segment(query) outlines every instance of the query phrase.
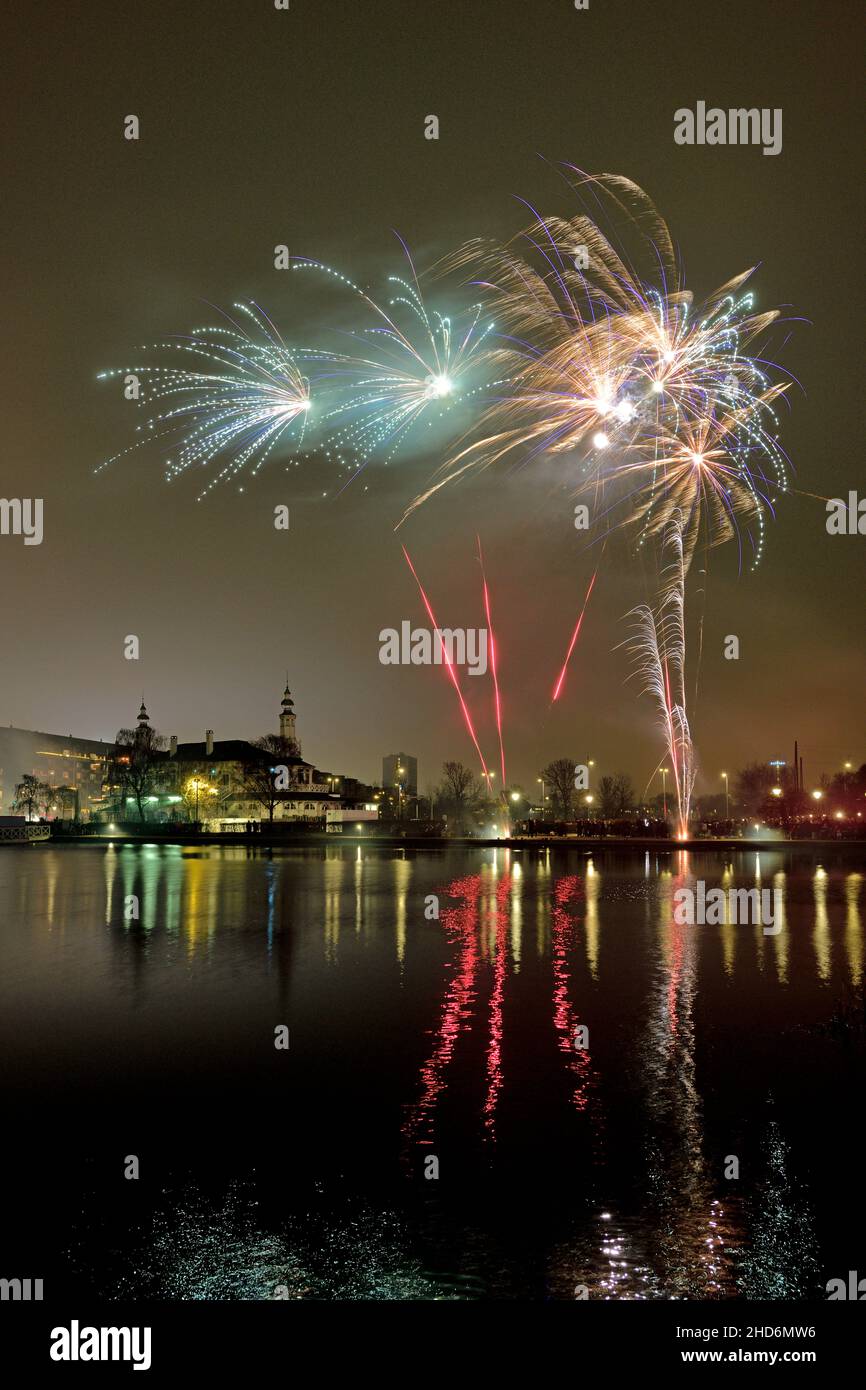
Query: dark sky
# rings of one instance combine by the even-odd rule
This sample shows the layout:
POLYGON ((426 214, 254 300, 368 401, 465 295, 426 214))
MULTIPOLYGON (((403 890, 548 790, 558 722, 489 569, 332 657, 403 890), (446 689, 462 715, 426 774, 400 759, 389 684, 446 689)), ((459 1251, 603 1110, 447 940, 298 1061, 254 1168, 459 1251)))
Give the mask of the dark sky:
MULTIPOLYGON (((651 709, 626 681, 622 614, 647 596, 643 571, 622 553, 601 573, 564 696, 551 712, 548 697, 590 573, 566 494, 551 488, 549 470, 502 470, 443 493, 396 536, 392 527, 440 458, 405 457, 340 495, 322 463, 286 472, 276 460, 241 492, 226 487, 198 505, 194 480, 165 485, 156 451, 94 476, 94 466, 130 441, 130 409, 96 372, 130 362, 136 346, 214 319, 204 306, 254 296, 291 337, 292 278, 273 269, 274 244, 333 263, 362 280, 399 267, 392 229, 399 229, 424 267, 472 235, 512 236, 528 220, 515 194, 550 214, 580 210, 548 161, 625 174, 646 188, 672 227, 693 289, 701 295, 757 261, 759 306, 787 305, 802 318, 782 359, 804 386, 783 415, 783 440, 795 464, 794 488, 828 497, 864 487, 861 439, 861 129, 857 79, 862 57, 856 0, 790 4, 788 0, 595 0, 579 14, 570 1, 296 0, 282 13, 270 1, 6 4, 2 57, 4 339, 2 496, 45 498, 45 541, 37 548, 0 536, 3 650, 0 723, 107 738, 134 718, 143 690, 156 727, 184 738, 255 736, 274 727, 287 668, 305 754, 325 767, 378 779, 384 752, 416 753, 425 787, 446 757, 474 758, 443 671, 379 665, 378 630, 423 616, 399 547, 405 537, 444 623, 481 625, 474 534, 482 536, 497 619, 510 777, 528 782, 549 757, 593 755, 600 771, 629 770, 641 787, 661 755, 651 709), (754 147, 681 147, 673 144, 674 110, 697 104, 783 108, 783 153, 770 158, 754 147), (122 139, 122 118, 132 111, 142 120, 138 144, 122 139), (273 530, 274 505, 291 505, 291 532, 273 530), (142 660, 123 660, 123 637, 140 635, 142 660), (439 142, 422 138, 427 113, 440 117, 439 142)), ((718 789, 720 769, 785 755, 799 736, 809 779, 849 758, 864 760, 864 537, 827 537, 823 503, 795 493, 782 501, 759 571, 738 573, 733 546, 711 553, 699 690, 690 710, 704 789, 718 789), (722 660, 725 634, 740 636, 740 662, 722 660)), ((466 680, 490 760, 495 756, 488 681, 466 680)))

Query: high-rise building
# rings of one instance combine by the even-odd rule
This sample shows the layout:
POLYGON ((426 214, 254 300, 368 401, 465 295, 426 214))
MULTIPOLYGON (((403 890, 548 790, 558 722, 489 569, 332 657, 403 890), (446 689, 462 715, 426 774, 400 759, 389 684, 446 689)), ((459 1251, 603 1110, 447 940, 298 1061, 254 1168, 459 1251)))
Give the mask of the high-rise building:
POLYGON ((387 790, 399 788, 403 795, 413 797, 417 796, 418 782, 418 767, 417 758, 403 753, 385 755, 383 759, 383 788, 387 790))
MULTIPOLYGON (((114 745, 103 741, 9 727, 0 729, 0 814, 9 814, 19 784, 25 775, 32 775, 53 788, 73 790, 77 793, 77 802, 81 813, 88 815, 102 803, 104 773, 114 751, 114 745)), ((68 815, 69 798, 64 796, 63 805, 52 803, 45 808, 48 817, 68 815)))

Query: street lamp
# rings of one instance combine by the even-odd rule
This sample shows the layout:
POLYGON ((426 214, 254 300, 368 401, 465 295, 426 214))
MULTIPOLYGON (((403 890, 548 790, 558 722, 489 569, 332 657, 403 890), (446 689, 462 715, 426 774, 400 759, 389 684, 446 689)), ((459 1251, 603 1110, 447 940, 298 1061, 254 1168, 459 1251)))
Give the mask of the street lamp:
POLYGON ((194 794, 195 820, 198 824, 199 800, 200 791, 203 786, 201 779, 197 777, 193 777, 188 780, 187 786, 194 794))
POLYGON ((666 777, 669 770, 665 767, 660 769, 663 779, 663 813, 666 820, 667 818, 666 786, 666 777))
POLYGON ((588 794, 585 798, 585 802, 587 809, 585 813, 587 821, 589 817, 589 809, 592 805, 594 801, 594 797, 592 794, 588 794))
POLYGON ((813 790, 812 795, 813 799, 817 801, 821 800, 823 796, 823 792, 820 790, 813 790))
POLYGON ((541 784, 542 790, 541 818, 543 821, 545 813, 546 791, 545 792, 546 785, 543 777, 538 777, 537 782, 541 784))
POLYGON ((725 820, 729 820, 729 781, 727 772, 723 771, 721 775, 725 783, 725 820))

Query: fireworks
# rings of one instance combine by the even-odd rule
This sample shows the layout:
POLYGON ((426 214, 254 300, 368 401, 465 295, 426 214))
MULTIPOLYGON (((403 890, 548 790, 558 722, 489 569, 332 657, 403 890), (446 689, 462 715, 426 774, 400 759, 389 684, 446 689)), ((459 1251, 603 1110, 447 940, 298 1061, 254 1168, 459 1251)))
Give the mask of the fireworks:
POLYGON ((778 424, 773 405, 788 383, 773 380, 763 359, 745 353, 778 317, 776 310, 755 314, 752 296, 742 289, 751 271, 722 286, 696 314, 675 257, 669 230, 645 194, 626 179, 603 176, 578 183, 622 215, 638 247, 635 258, 617 250, 595 221, 587 217, 540 219, 525 232, 526 254, 490 243, 472 242, 453 261, 477 276, 502 327, 491 359, 508 389, 480 418, 476 437, 445 463, 434 483, 411 504, 409 511, 470 469, 489 466, 512 454, 523 464, 542 455, 562 457, 564 474, 577 493, 592 491, 596 513, 611 526, 635 528, 640 539, 660 534, 675 514, 683 517, 686 567, 699 537, 711 546, 727 540, 743 526, 752 537, 755 564, 763 547, 764 513, 787 484, 786 457, 778 442, 778 424))
POLYGON ((389 297, 387 310, 343 274, 317 261, 303 258, 292 261, 293 270, 314 269, 354 293, 372 322, 348 333, 354 347, 345 351, 317 348, 304 351, 304 359, 317 367, 316 382, 329 400, 322 417, 325 457, 343 463, 347 454, 358 472, 376 452, 387 462, 399 447, 423 426, 428 428, 483 385, 479 368, 485 359, 485 343, 494 326, 483 318, 482 305, 474 304, 449 317, 427 307, 409 251, 401 239, 411 277, 388 276, 389 297))
POLYGON ((201 496, 248 469, 253 476, 289 435, 296 451, 310 437, 327 461, 350 466, 353 478, 376 453, 387 463, 400 445, 482 388, 486 340, 492 329, 477 303, 449 316, 427 307, 408 249, 404 246, 410 277, 388 276, 389 298, 387 310, 342 273, 311 259, 294 259, 292 270, 314 269, 353 293, 371 321, 343 332, 352 349, 287 345, 272 319, 253 303, 233 306, 248 325, 226 315, 228 326, 203 328, 148 348, 144 365, 102 372, 100 378, 134 380, 144 387, 142 400, 161 406, 137 431, 142 438, 102 464, 103 468, 151 442, 171 453, 165 464, 168 481, 194 467, 206 467, 222 459, 222 466, 204 488, 201 496), (316 432, 310 432, 311 388, 309 374, 315 374, 316 432))
POLYGON ((625 643, 635 663, 635 673, 642 682, 641 693, 649 693, 656 704, 673 773, 677 805, 677 836, 682 839, 688 836, 691 802, 696 770, 686 710, 685 683, 685 629, 684 624, 685 568, 681 519, 675 516, 666 528, 663 543, 664 567, 661 578, 661 596, 655 611, 649 605, 639 605, 631 614, 634 630, 632 637, 625 643))
POLYGON ((256 304, 239 303, 233 307, 249 326, 226 315, 228 326, 195 329, 188 338, 176 338, 155 347, 158 354, 183 355, 184 365, 156 363, 103 372, 100 379, 122 378, 145 384, 143 403, 156 402, 162 407, 137 429, 143 437, 128 449, 106 461, 101 468, 153 441, 174 449, 165 464, 168 481, 192 468, 204 468, 224 458, 222 469, 207 483, 200 497, 224 480, 236 478, 248 465, 254 475, 289 431, 296 431, 300 443, 311 402, 308 383, 272 322, 256 304))

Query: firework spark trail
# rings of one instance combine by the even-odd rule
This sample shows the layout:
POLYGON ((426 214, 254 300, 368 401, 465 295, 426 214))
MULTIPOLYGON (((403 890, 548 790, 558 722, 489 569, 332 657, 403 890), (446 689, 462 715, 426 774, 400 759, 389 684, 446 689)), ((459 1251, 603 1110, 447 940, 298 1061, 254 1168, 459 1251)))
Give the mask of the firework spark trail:
MULTIPOLYGON (((489 791, 491 787, 491 777, 486 765, 462 691, 444 642, 439 638, 440 643, 447 671, 457 694, 467 728, 480 760, 484 777, 489 791)), ((415 580, 436 635, 440 630, 432 606, 422 585, 414 565, 405 546, 403 546, 402 551, 415 580)))
POLYGON ((481 568, 484 603, 489 636, 496 721, 500 753, 502 782, 501 786, 503 798, 505 796, 506 782, 505 760, 502 727, 502 713, 497 668, 497 647, 493 628, 488 586, 486 579, 480 536, 476 536, 479 562, 481 568))
POLYGON ((552 703, 557 700, 561 691, 571 656, 578 638, 588 603, 597 577, 598 570, 597 567, 591 578, 580 614, 577 620, 560 674, 556 683, 552 697, 552 703))
POLYGON ((151 363, 99 373, 99 379, 142 378, 149 389, 149 399, 165 406, 137 428, 142 438, 98 467, 97 473, 120 458, 156 441, 174 441, 176 458, 165 461, 168 481, 191 468, 207 467, 222 458, 223 466, 198 496, 202 497, 220 483, 234 478, 248 467, 254 476, 287 432, 297 425, 298 443, 302 441, 306 417, 311 405, 309 383, 268 315, 256 303, 240 303, 233 306, 249 325, 224 312, 227 325, 195 329, 192 334, 143 350, 172 353, 178 365, 151 363))
POLYGON ((633 658, 636 673, 642 682, 641 693, 649 693, 655 701, 664 733, 667 752, 673 768, 677 806, 677 836, 683 839, 688 835, 692 794, 696 772, 693 748, 686 711, 685 635, 684 620, 685 573, 681 522, 676 518, 665 531, 663 553, 669 557, 663 569, 661 597, 655 611, 647 605, 641 605, 631 612, 634 634, 624 644, 633 658))

